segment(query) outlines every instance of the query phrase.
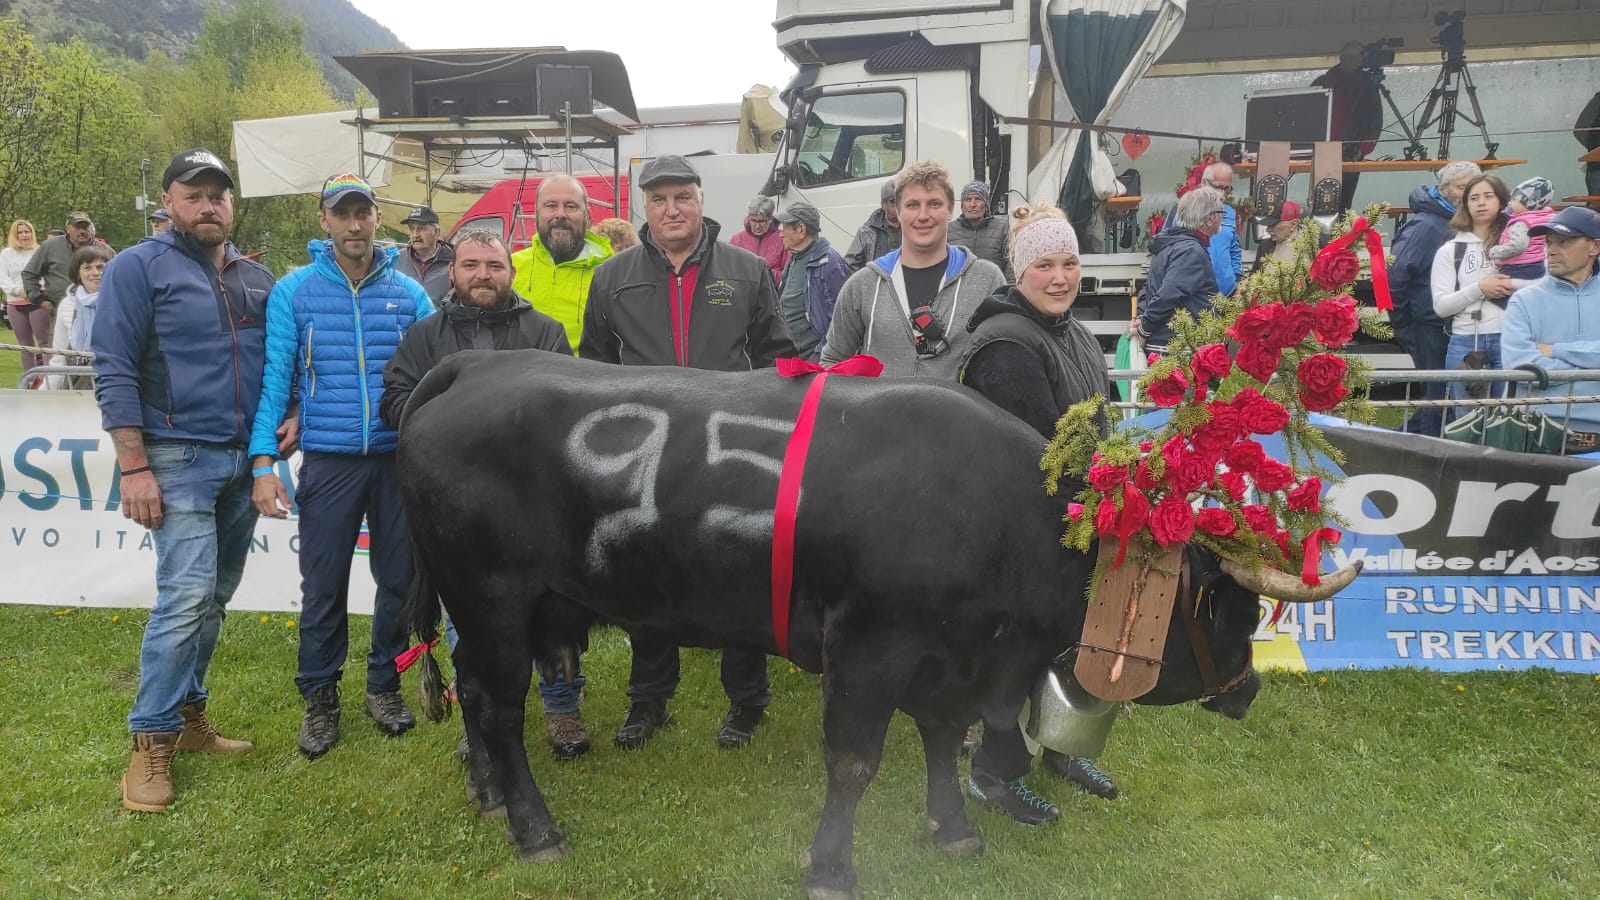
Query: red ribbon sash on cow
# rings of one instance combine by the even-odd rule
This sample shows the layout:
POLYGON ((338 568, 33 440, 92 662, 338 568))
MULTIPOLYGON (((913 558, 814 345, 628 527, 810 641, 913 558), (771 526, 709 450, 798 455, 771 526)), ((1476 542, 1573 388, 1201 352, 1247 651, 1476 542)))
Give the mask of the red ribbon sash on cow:
POLYGON ((796 519, 801 484, 821 395, 829 375, 876 377, 882 373, 884 366, 876 357, 858 355, 828 367, 798 359, 779 359, 776 364, 777 372, 784 377, 798 377, 810 374, 817 375, 808 388, 786 448, 775 506, 771 571, 772 613, 775 643, 779 654, 787 657, 796 519))
MULTIPOLYGON (((1350 247, 1359 239, 1363 239, 1368 250, 1370 259, 1371 282, 1377 307, 1382 310, 1392 310, 1393 305, 1381 235, 1370 225, 1365 217, 1356 217, 1349 232, 1330 243, 1318 253, 1311 270, 1312 278, 1329 290, 1338 285, 1330 285, 1318 277, 1320 271, 1331 268, 1334 272, 1342 268, 1338 262, 1343 262, 1353 277, 1359 265, 1350 247)), ((1347 282, 1349 278, 1340 278, 1339 283, 1347 282)))

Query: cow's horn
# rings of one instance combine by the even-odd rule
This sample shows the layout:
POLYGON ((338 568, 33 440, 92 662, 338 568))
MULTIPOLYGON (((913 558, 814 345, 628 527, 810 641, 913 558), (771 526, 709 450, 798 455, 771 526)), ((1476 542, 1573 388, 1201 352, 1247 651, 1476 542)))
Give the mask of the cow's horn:
POLYGON ((1313 602, 1327 599, 1349 585, 1362 571, 1363 563, 1358 560, 1322 577, 1319 585, 1306 585, 1300 578, 1267 566, 1254 571, 1247 565, 1223 558, 1221 569, 1243 587, 1278 600, 1297 603, 1313 602))

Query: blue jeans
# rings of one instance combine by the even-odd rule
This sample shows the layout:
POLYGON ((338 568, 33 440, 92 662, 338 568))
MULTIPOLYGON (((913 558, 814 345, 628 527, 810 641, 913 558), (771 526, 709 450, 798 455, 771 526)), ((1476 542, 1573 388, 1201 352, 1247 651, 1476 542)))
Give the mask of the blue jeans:
POLYGON ((348 596, 350 572, 363 518, 370 534, 369 565, 376 587, 370 649, 367 658, 366 690, 372 694, 399 691, 400 679, 393 660, 408 647, 402 612, 413 574, 411 540, 401 501, 393 453, 365 456, 306 451, 295 496, 299 511, 300 562, 302 602, 296 687, 307 698, 327 683, 338 683, 348 651, 348 596))
MULTIPOLYGON (((551 715, 566 714, 581 711, 581 692, 586 682, 586 678, 581 671, 575 673, 574 682, 570 684, 562 682, 552 684, 545 681, 542 673, 536 670, 539 690, 545 712, 551 715)), ((453 658, 458 639, 454 624, 446 613, 445 620, 445 635, 448 647, 453 658)))
MULTIPOLYGON (((1448 342, 1444 365, 1445 369, 1455 369, 1474 348, 1484 351, 1487 357, 1486 369, 1497 370, 1502 368, 1500 333, 1474 335, 1464 334, 1452 334, 1448 342)), ((1450 399, 1464 399, 1468 397, 1465 383, 1453 382, 1448 385, 1450 399)), ((1498 397, 1502 395, 1505 385, 1502 381, 1486 384, 1485 397, 1498 397)), ((1466 409, 1452 409, 1450 419, 1464 413, 1466 409)))
POLYGON ((128 719, 130 731, 137 733, 181 731, 183 707, 208 698, 204 680, 217 642, 226 607, 241 579, 258 515, 251 502, 250 462, 245 446, 187 442, 163 442, 146 445, 147 458, 162 492, 163 523, 151 532, 156 552, 157 597, 142 639, 139 688, 128 719))

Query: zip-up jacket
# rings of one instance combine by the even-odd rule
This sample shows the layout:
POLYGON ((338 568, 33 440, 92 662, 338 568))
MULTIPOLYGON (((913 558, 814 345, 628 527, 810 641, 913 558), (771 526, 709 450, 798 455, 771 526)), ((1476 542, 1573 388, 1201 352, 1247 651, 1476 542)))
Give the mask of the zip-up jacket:
POLYGON ((268 299, 266 364, 249 452, 253 456, 278 456, 276 433, 292 396, 300 399, 300 444, 303 450, 358 455, 392 452, 397 446, 397 433, 380 419, 379 409, 383 391, 382 371, 412 324, 432 314, 435 308, 420 284, 394 270, 394 248, 376 248, 372 269, 358 284, 352 284, 337 265, 330 240, 315 240, 307 246, 312 263, 284 277, 268 299))
POLYGON ((608 239, 591 231, 585 233, 583 247, 575 258, 557 264, 536 234, 529 247, 511 255, 515 273, 512 285, 514 291, 540 312, 555 319, 565 329, 568 345, 576 346, 581 337, 584 311, 594 273, 601 264, 614 256, 608 239))
POLYGON ((1405 310, 1398 317, 1391 311, 1391 319, 1398 318, 1409 322, 1415 327, 1444 327, 1446 320, 1434 311, 1432 285, 1432 265, 1439 248, 1451 240, 1455 233, 1449 223, 1456 209, 1445 200, 1435 187, 1418 186, 1411 192, 1408 202, 1412 210, 1411 216, 1397 232, 1392 246, 1393 262, 1388 267, 1390 286, 1396 307, 1405 310))
MULTIPOLYGON (((791 254, 779 285, 788 289, 788 278, 797 277, 804 279, 801 297, 803 310, 782 310, 786 318, 796 312, 802 313, 806 323, 817 337, 815 345, 798 349, 805 358, 815 361, 830 327, 837 297, 844 284, 854 272, 831 246, 825 237, 818 235, 802 255, 791 254), (793 271, 798 258, 803 266, 803 271, 798 273, 793 271)), ((780 303, 784 293, 780 289, 780 303)))
POLYGON ((203 247, 188 234, 174 230, 149 238, 113 258, 106 266, 90 347, 94 351, 95 389, 104 428, 139 427, 147 440, 185 440, 242 444, 249 439, 256 414, 263 370, 266 305, 275 282, 271 272, 227 243, 225 261, 220 273, 203 247))
POLYGON ((776 289, 766 262, 747 251, 716 241, 719 225, 709 218, 703 220, 701 244, 677 272, 650 237, 648 227, 641 229, 639 242, 598 267, 591 282, 579 353, 584 358, 627 365, 669 365, 721 371, 743 371, 772 365, 777 358, 795 356, 795 350, 777 308, 776 289))
POLYGON ((787 266, 790 253, 783 242, 779 225, 775 220, 764 234, 756 235, 749 227, 749 220, 746 216, 743 228, 730 239, 729 243, 733 246, 746 250, 760 257, 767 263, 776 284, 781 282, 782 273, 787 266))
POLYGON ((398 272, 419 282, 431 300, 436 303, 451 290, 450 267, 454 257, 454 247, 442 239, 437 245, 434 257, 419 271, 418 263, 407 244, 396 248, 395 268, 398 272))
POLYGON ((973 251, 979 258, 987 260, 1000 268, 1008 283, 1014 281, 1014 276, 1010 269, 1009 253, 1010 231, 1007 219, 989 215, 973 222, 962 216, 951 221, 948 233, 948 242, 952 245, 964 246, 973 251))
POLYGON ((1211 307, 1217 288, 1215 272, 1205 236, 1194 230, 1171 230, 1162 232, 1150 241, 1149 248, 1153 255, 1146 284, 1139 297, 1138 316, 1142 336, 1149 345, 1164 349, 1175 334, 1170 324, 1174 315, 1183 312, 1194 318, 1211 307))
POLYGON ((881 206, 871 213, 856 233, 844 256, 845 261, 855 270, 860 270, 873 260, 883 257, 901 246, 901 228, 888 225, 886 215, 881 206))
POLYGON ((884 375, 928 376, 956 381, 960 363, 973 336, 963 327, 985 298, 1006 286, 1004 276, 997 267, 960 246, 949 246, 945 273, 932 305, 944 328, 948 351, 924 357, 917 352, 904 291, 899 249, 889 253, 852 275, 840 292, 819 361, 828 366, 857 354, 873 355, 885 364, 884 375))
POLYGON ((383 370, 384 390, 380 410, 383 421, 397 431, 409 397, 423 377, 445 357, 463 350, 512 350, 535 349, 571 355, 571 350, 562 327, 555 319, 533 308, 527 300, 513 293, 503 308, 486 310, 455 303, 453 290, 438 305, 439 315, 417 323, 408 333, 383 370))
MULTIPOLYGON (((1502 365, 1508 369, 1531 363, 1549 371, 1600 369, 1600 263, 1597 263, 1582 286, 1548 275, 1512 295, 1503 319, 1501 339, 1502 365), (1551 356, 1544 356, 1536 345, 1541 343, 1551 345, 1551 356)), ((1549 397, 1554 402, 1541 408, 1544 413, 1567 424, 1572 431, 1600 433, 1600 403, 1571 403, 1568 422, 1568 404, 1560 401, 1569 394, 1580 397, 1600 395, 1600 381, 1581 381, 1574 383, 1552 383, 1548 390, 1531 389, 1532 395, 1549 397)))

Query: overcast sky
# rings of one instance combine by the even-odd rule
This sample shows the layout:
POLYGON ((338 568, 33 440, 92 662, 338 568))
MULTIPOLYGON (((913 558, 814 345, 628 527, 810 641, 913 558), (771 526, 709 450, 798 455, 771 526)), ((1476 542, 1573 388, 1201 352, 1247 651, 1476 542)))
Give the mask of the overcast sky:
POLYGON ((739 101, 752 84, 784 85, 795 69, 777 49, 771 24, 776 12, 776 0, 698 0, 692 3, 657 0, 475 0, 464 3, 435 0, 350 0, 356 7, 388 28, 413 50, 494 47, 563 46, 570 50, 600 50, 618 53, 628 69, 636 104, 646 107, 739 101))

